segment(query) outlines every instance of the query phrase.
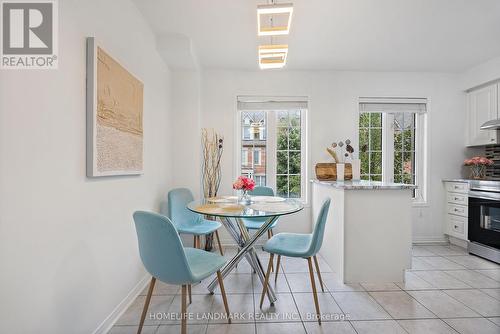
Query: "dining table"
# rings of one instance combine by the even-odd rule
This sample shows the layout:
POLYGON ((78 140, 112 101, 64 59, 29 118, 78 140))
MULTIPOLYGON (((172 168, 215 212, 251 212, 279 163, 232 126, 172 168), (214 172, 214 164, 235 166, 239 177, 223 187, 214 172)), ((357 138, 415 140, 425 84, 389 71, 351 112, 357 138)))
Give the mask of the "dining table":
MULTIPOLYGON (((263 265, 255 249, 255 244, 260 237, 267 231, 276 220, 282 216, 293 214, 301 211, 304 207, 300 201, 293 199, 271 196, 254 196, 250 197, 250 201, 241 201, 235 196, 224 196, 214 198, 206 199, 190 202, 187 206, 188 209, 199 214, 218 218, 236 243, 238 250, 235 256, 230 259, 221 270, 222 277, 225 277, 232 271, 243 258, 245 258, 258 276, 263 285, 266 277, 263 265), (251 235, 244 224, 244 219, 252 219, 252 217, 264 221, 261 227, 251 235)), ((274 289, 269 285, 267 296, 272 306, 277 299, 274 289)), ((208 286, 209 292, 213 294, 218 283, 214 278, 208 286)))

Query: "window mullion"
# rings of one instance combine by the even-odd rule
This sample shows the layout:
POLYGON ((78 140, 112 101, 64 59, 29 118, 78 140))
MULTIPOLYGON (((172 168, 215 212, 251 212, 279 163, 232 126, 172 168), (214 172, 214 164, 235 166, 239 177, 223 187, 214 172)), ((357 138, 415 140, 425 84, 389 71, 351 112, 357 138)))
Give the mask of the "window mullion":
POLYGON ((394 120, 394 114, 383 113, 382 116, 382 181, 387 182, 393 182, 394 180, 394 120))
POLYGON ((266 115, 267 119, 267 129, 266 152, 266 182, 267 186, 271 187, 276 191, 277 187, 276 180, 277 156, 277 126, 276 121, 277 113, 274 111, 268 111, 266 115))

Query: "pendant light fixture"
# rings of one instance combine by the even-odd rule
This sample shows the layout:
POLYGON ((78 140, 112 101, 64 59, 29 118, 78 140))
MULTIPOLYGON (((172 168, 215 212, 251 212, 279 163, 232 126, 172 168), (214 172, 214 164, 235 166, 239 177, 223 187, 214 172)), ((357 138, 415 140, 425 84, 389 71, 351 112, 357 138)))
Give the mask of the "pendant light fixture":
POLYGON ((258 57, 260 69, 272 69, 283 68, 286 64, 288 52, 288 45, 284 44, 279 44, 275 45, 273 42, 273 36, 288 35, 290 30, 293 11, 293 3, 277 4, 272 0, 271 4, 259 5, 257 7, 257 18, 258 36, 270 36, 270 44, 264 45, 260 45, 258 49, 258 57), (265 22, 270 22, 266 26, 265 22))
POLYGON ((272 4, 262 5, 258 5, 257 10, 257 16, 258 36, 266 36, 285 35, 289 34, 293 11, 293 4, 289 3, 285 4, 276 4, 272 4), (283 25, 273 26, 265 26, 264 23, 267 17, 274 18, 273 21, 285 22, 287 23, 283 25))

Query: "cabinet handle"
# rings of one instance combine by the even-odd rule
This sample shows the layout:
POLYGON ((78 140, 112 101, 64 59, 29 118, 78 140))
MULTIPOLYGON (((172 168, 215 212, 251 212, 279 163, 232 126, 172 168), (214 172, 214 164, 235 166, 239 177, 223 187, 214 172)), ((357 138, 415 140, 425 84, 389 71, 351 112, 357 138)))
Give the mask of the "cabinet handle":
POLYGON ((459 227, 456 225, 454 225, 454 228, 457 229, 459 227))
POLYGON ((455 197, 454 200, 459 200, 459 198, 455 197))

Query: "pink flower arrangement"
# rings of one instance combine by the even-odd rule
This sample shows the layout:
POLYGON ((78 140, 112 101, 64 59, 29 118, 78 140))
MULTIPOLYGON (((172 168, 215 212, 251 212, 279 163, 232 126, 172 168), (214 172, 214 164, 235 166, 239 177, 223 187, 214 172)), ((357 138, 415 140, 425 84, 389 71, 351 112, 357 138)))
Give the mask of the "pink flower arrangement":
POLYGON ((474 158, 464 160, 464 165, 469 166, 473 166, 482 165, 484 166, 489 165, 493 165, 494 163, 492 160, 485 157, 481 157, 477 156, 476 157, 472 157, 474 158))
POLYGON ((255 187, 255 181, 252 179, 244 176, 240 176, 233 184, 233 189, 238 190, 249 191, 253 191, 255 187))

